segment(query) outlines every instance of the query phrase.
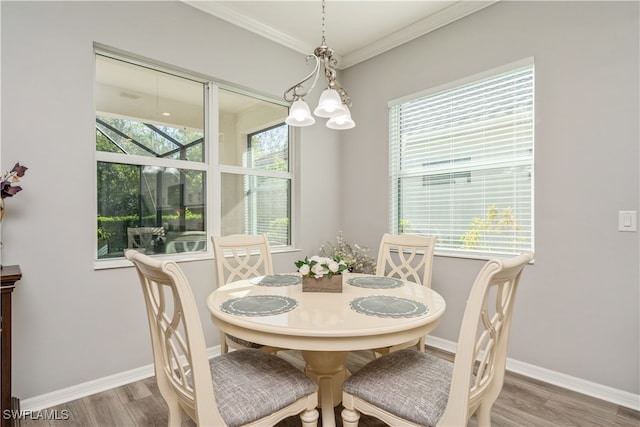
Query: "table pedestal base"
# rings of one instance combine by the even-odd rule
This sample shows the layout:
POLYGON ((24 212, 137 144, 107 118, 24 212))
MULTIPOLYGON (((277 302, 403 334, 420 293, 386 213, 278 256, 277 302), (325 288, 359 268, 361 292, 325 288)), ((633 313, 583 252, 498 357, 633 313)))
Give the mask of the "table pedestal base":
POLYGON ((349 352, 302 351, 302 355, 306 363, 305 374, 319 385, 319 405, 322 409, 322 422, 323 426, 335 426, 334 407, 340 404, 342 399, 342 386, 349 374, 348 370, 343 366, 349 352))

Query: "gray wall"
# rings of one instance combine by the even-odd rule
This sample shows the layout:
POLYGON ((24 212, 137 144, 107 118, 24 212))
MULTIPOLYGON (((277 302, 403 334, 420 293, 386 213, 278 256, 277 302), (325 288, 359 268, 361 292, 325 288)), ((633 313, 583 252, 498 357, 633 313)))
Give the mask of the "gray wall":
MULTIPOLYGON (((618 211, 639 209, 639 4, 635 2, 502 2, 345 71, 343 82, 355 103, 352 109, 357 127, 343 135, 341 172, 343 181, 341 224, 352 239, 374 248, 388 227, 387 136, 387 101, 529 57, 534 56, 536 76, 535 219, 536 263, 526 269, 517 300, 508 356, 520 361, 637 394, 639 390, 639 353, 639 233, 617 232, 618 211)), ((433 335, 456 342, 466 296, 482 262, 436 256, 432 286, 447 300, 447 313, 433 335)))
MULTIPOLYGON (((338 134, 318 125, 300 130, 300 217, 298 235, 300 252, 275 255, 276 271, 291 271, 294 260, 315 252, 319 244, 333 239, 340 228, 350 241, 376 248, 381 234, 387 230, 387 100, 533 55, 536 59, 537 84, 536 209, 536 263, 525 272, 514 321, 510 357, 638 395, 639 296, 638 291, 638 233, 617 233, 617 210, 638 210, 638 3, 537 3, 504 2, 343 72, 341 79, 353 98, 356 129, 338 134), (325 199, 315 197, 318 184, 328 189, 325 199)), ((143 366, 152 362, 143 303, 133 269, 93 270, 94 234, 94 140, 92 43, 97 42, 279 97, 284 89, 307 73, 304 56, 176 2, 1 2, 2 81, 1 164, 3 172, 18 160, 30 168, 23 181, 25 191, 7 203, 8 211, 2 223, 2 264, 20 264, 25 275, 14 295, 14 394, 24 399, 143 366)), ((445 296, 449 311, 434 335, 455 342, 465 297, 482 262, 438 257, 435 264, 433 286, 445 296)), ((209 346, 218 342, 204 305, 204 298, 215 286, 212 261, 182 263, 198 299, 209 346)))

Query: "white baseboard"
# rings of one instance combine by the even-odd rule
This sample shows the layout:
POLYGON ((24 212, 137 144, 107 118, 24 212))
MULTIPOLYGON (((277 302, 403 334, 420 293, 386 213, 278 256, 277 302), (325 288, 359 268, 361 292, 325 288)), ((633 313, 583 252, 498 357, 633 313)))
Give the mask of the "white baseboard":
MULTIPOLYGON (((155 374, 153 364, 144 366, 106 377, 90 381, 34 397, 20 400, 20 410, 29 411, 38 411, 49 408, 94 394, 118 387, 153 376, 155 374)), ((213 357, 220 354, 220 346, 218 345, 207 349, 209 358, 213 357)))
POLYGON ((30 398, 24 399, 20 399, 20 410, 29 411, 38 411, 49 408, 74 400, 78 399, 150 377, 154 375, 154 371, 153 364, 116 374, 83 383, 30 398))
MULTIPOLYGON (((640 395, 635 394, 560 373, 512 359, 507 359, 507 370, 580 393, 640 411, 640 395)), ((153 364, 145 366, 110 376, 87 382, 20 401, 20 410, 37 411, 53 407, 74 400, 147 378, 154 375, 153 364)), ((456 352, 456 343, 432 336, 427 336, 426 344, 452 353, 456 352)), ((220 346, 208 348, 209 358, 220 354, 220 346)))
MULTIPOLYGON (((610 402, 639 411, 640 411, 640 396, 629 392, 624 391, 564 374, 519 361, 508 358, 506 367, 509 371, 580 393, 586 395, 610 402)), ((448 352, 455 353, 457 344, 454 342, 431 336, 427 336, 426 340, 426 344, 448 352)))

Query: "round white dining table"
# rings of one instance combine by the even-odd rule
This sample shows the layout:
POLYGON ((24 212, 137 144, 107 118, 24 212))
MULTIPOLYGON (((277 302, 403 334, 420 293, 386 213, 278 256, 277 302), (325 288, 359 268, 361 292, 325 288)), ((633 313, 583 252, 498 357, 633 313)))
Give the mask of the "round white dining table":
POLYGON ((415 283, 382 277, 348 273, 343 275, 342 292, 303 292, 300 277, 295 275, 272 275, 234 282, 221 287, 209 295, 206 303, 214 324, 223 332, 248 341, 279 348, 300 350, 306 363, 305 373, 318 383, 323 426, 335 425, 333 407, 341 403, 343 382, 350 375, 343 365, 350 351, 373 349, 401 344, 426 335, 437 326, 446 308, 445 300, 432 289, 415 283))

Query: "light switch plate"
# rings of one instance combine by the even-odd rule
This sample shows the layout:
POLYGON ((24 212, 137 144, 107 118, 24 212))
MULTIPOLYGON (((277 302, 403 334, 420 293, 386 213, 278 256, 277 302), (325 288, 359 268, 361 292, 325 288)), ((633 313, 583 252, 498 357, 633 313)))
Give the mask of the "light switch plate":
POLYGON ((637 211, 619 211, 619 224, 618 231, 637 231, 637 211))

